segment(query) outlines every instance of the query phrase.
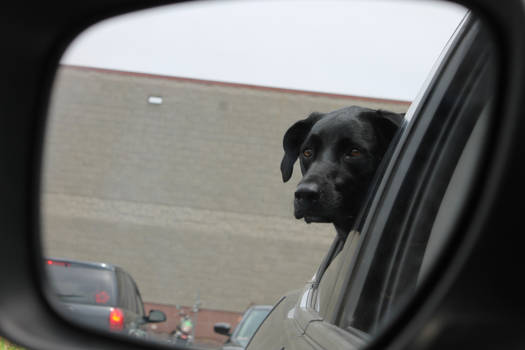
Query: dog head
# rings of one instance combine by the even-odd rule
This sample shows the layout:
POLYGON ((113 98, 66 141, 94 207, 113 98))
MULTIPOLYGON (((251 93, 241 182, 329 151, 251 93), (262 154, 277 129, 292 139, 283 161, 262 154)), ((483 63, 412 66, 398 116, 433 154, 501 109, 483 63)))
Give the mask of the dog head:
POLYGON ((299 158, 303 176, 296 189, 294 204, 294 214, 297 219, 303 218, 307 222, 331 222, 339 229, 349 231, 368 189, 369 184, 379 164, 402 121, 404 115, 380 110, 352 106, 325 114, 315 112, 308 117, 293 124, 286 132, 283 140, 284 156, 281 163, 282 178, 285 183, 291 178, 295 161, 299 158))

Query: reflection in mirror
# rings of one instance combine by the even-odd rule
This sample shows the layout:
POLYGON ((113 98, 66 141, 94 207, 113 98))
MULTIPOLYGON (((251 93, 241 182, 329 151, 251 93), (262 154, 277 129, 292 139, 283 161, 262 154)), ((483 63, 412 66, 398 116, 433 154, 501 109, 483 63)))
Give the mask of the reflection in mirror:
POLYGON ((216 323, 229 323, 233 333, 245 310, 254 305, 273 305, 284 293, 301 287, 313 276, 337 233, 344 236, 353 224, 376 167, 438 55, 465 12, 451 4, 318 1, 241 2, 227 1, 174 5, 127 15, 99 23, 82 34, 64 55, 56 77, 47 126, 42 191, 43 244, 46 268, 56 308, 72 321, 105 330, 169 344, 219 347, 228 339, 225 328, 217 332, 216 323), (318 153, 341 160, 350 179, 357 168, 362 177, 345 187, 360 187, 360 193, 349 191, 354 200, 340 199, 333 183, 321 186, 311 179, 331 175, 318 172, 302 179, 299 163, 308 171, 318 153), (319 146, 337 135, 320 130, 318 120, 333 120, 330 129, 353 135, 327 152, 319 146))

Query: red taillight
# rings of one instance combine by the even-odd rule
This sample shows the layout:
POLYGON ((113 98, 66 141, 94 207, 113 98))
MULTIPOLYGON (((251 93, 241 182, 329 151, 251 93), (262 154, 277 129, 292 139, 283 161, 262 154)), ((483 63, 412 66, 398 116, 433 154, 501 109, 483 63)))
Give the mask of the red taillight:
POLYGON ((54 265, 66 267, 69 267, 71 264, 67 262, 57 261, 51 260, 47 260, 47 264, 50 265, 54 265))
POLYGON ((109 318, 109 323, 110 329, 116 331, 120 331, 123 329, 124 325, 124 315, 121 309, 117 308, 111 308, 109 318))

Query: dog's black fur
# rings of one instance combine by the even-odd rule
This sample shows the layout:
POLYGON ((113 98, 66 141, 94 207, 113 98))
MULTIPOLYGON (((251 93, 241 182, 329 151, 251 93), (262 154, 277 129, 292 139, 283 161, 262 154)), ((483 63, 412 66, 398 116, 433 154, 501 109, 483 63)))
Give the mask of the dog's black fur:
POLYGON ((350 230, 359 211, 371 180, 380 162, 403 119, 404 115, 381 110, 375 110, 356 106, 352 106, 325 114, 315 112, 308 117, 293 124, 286 132, 283 140, 284 156, 280 165, 284 183, 290 179, 295 161, 299 157, 303 177, 296 188, 294 205, 295 217, 299 219, 303 218, 307 222, 328 222, 334 224, 339 235, 345 237, 350 230))

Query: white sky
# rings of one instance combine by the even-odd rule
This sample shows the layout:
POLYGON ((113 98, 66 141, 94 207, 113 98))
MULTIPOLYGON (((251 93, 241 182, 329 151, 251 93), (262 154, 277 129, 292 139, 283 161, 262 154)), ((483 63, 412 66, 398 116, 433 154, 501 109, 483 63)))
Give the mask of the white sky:
POLYGON ((270 1, 242 1, 204 2, 169 6, 122 16, 101 23, 87 30, 75 41, 62 59, 62 63, 68 64, 183 77, 352 95, 409 100, 414 99, 432 66, 465 13, 465 9, 453 4, 428 1, 300 1, 296 0, 270 1))

